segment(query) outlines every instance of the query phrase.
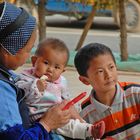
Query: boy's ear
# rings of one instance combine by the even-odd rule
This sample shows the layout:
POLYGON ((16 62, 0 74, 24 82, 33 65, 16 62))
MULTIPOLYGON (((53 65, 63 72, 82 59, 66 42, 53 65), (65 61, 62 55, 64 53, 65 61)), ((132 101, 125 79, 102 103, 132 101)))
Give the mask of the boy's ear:
POLYGON ((32 67, 33 66, 34 68, 37 58, 37 56, 31 56, 32 67))
POLYGON ((90 85, 89 81, 88 83, 88 78, 84 76, 79 76, 79 80, 84 84, 86 85, 90 85))

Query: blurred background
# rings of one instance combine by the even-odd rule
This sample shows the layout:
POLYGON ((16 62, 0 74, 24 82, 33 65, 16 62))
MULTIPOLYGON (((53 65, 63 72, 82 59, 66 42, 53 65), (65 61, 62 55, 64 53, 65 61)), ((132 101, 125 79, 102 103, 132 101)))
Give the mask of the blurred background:
MULTIPOLYGON (((64 40, 68 47, 70 51, 70 55, 69 66, 73 66, 73 59, 77 50, 83 46, 88 43, 95 42, 103 43, 111 48, 115 56, 117 62, 118 70, 129 71, 140 72, 140 47, 139 43, 140 37, 140 0, 6 0, 9 2, 13 3, 18 6, 26 9, 30 13, 36 17, 38 22, 38 39, 36 43, 46 37, 55 37, 64 40)), ((35 48, 31 51, 34 53, 35 48)), ((30 62, 30 60, 27 61, 30 62)))

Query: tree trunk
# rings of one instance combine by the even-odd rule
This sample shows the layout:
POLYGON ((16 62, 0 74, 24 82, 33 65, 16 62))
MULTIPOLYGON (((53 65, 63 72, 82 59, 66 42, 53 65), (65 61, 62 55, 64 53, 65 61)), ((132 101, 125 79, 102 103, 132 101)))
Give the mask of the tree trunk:
POLYGON ((39 24, 38 22, 39 34, 39 41, 40 41, 45 38, 46 38, 46 27, 45 14, 46 16, 45 9, 45 4, 46 0, 39 0, 38 9, 38 18, 39 22, 38 20, 39 24))
POLYGON ((91 26, 93 22, 93 20, 95 13, 95 4, 92 8, 92 10, 89 16, 88 17, 87 21, 82 34, 78 43, 75 50, 76 50, 76 51, 80 49, 83 44, 84 41, 91 26))
POLYGON ((119 8, 120 22, 120 38, 121 40, 120 45, 121 57, 121 61, 127 61, 128 57, 127 44, 127 38, 126 23, 126 18, 125 13, 124 0, 119 0, 119 8))

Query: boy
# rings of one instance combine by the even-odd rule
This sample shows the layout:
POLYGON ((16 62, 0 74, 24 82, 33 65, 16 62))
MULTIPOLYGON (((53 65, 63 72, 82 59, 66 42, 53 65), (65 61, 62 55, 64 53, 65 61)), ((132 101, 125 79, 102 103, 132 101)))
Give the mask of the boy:
MULTIPOLYGON (((69 99, 69 93, 68 91, 66 79, 62 76, 62 74, 65 70, 69 57, 69 52, 67 47, 64 42, 58 39, 53 38, 49 38, 44 40, 38 45, 38 46, 34 56, 33 55, 31 59, 32 61, 33 67, 22 72, 21 78, 16 84, 25 91, 25 99, 28 106, 29 106, 30 114, 31 121, 34 122, 39 119, 44 113, 46 111, 53 106, 60 103, 65 99, 69 99), (46 78, 47 79, 43 79, 42 76, 44 77, 45 74, 46 78)), ((86 123, 80 118, 75 119, 77 120, 71 119, 69 123, 62 128, 58 129, 57 128, 57 132, 65 136, 73 138, 77 138, 86 139, 86 137, 90 137, 99 138, 103 135, 105 127, 103 122, 101 122, 96 125, 88 124, 86 123), (80 121, 81 119, 82 123, 80 121)))
POLYGON ((140 85, 132 84, 121 86, 121 83, 118 83, 117 75, 117 71, 115 59, 110 49, 106 46, 102 44, 96 43, 91 43, 80 49, 77 53, 74 60, 76 68, 80 76, 79 77, 80 81, 87 85, 91 85, 93 88, 90 95, 88 99, 83 102, 82 107, 81 115, 84 120, 88 123, 94 123, 98 122, 102 120, 105 122, 106 126, 105 134, 102 138, 112 137, 117 140, 125 139, 130 140, 136 140, 140 138, 140 121, 139 117, 140 113, 139 109, 140 105, 140 85))

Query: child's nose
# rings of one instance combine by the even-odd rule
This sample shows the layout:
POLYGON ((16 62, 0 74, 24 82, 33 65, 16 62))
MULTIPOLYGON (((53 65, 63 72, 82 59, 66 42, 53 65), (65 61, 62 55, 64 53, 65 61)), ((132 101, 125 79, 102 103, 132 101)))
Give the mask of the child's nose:
POLYGON ((54 67, 50 66, 48 66, 48 71, 52 72, 54 69, 54 67))
POLYGON ((106 70, 106 76, 108 79, 112 77, 111 72, 108 70, 106 70))

